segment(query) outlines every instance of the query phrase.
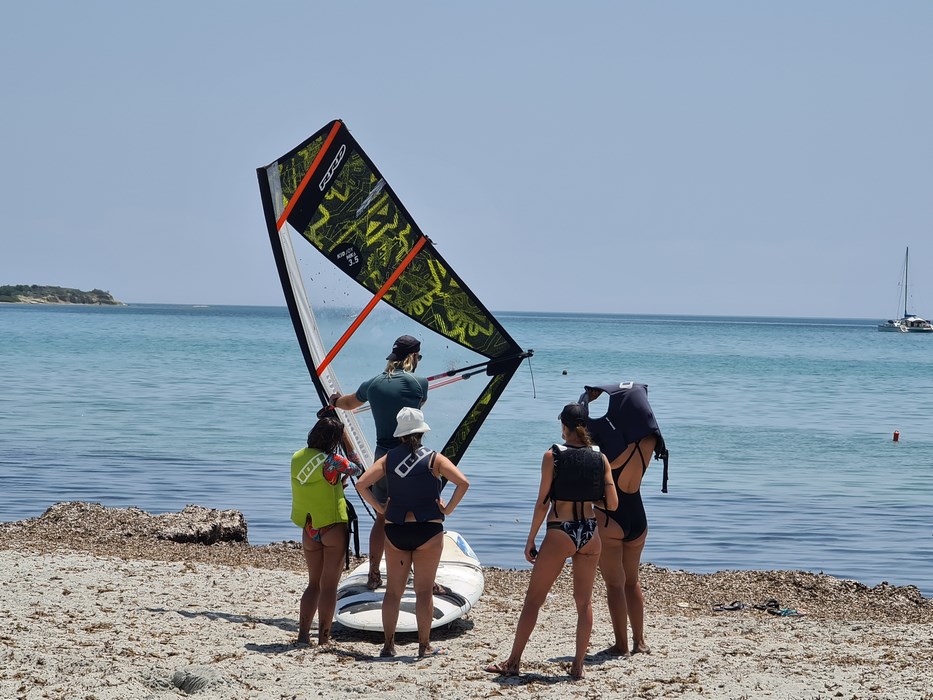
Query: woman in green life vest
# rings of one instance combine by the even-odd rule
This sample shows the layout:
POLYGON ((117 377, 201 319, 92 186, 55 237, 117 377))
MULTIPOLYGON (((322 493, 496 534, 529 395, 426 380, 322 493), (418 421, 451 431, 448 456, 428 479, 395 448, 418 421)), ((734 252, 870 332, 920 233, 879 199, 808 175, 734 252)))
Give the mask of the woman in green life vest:
POLYGON ((310 628, 314 615, 318 614, 318 644, 328 644, 336 605, 336 592, 348 544, 348 515, 343 483, 348 476, 357 477, 363 472, 360 458, 355 454, 339 419, 329 416, 320 418, 308 434, 306 447, 295 453, 291 460, 292 507, 291 519, 295 525, 302 528, 302 547, 309 574, 308 584, 301 598, 299 624, 298 643, 310 644, 310 628), (341 445, 348 458, 335 453, 341 445))

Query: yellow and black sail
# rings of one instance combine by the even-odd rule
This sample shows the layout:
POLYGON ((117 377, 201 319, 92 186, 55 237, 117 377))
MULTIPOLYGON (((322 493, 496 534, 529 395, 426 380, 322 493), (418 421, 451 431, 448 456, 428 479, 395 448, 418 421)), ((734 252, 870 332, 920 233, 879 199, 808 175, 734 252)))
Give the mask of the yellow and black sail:
POLYGON ((531 352, 521 348, 437 251, 430 239, 423 233, 384 178, 340 120, 335 120, 268 166, 257 169, 269 233, 285 295, 308 368, 322 402, 327 403, 328 388, 322 378, 345 343, 378 304, 387 304, 438 335, 488 359, 463 368, 449 370, 429 379, 462 377, 484 372, 490 380, 451 435, 442 452, 457 463, 520 364, 531 352), (342 272, 372 295, 367 303, 332 348, 315 347, 313 323, 308 321, 304 307, 310 308, 303 281, 297 279, 285 233, 290 227, 342 272))

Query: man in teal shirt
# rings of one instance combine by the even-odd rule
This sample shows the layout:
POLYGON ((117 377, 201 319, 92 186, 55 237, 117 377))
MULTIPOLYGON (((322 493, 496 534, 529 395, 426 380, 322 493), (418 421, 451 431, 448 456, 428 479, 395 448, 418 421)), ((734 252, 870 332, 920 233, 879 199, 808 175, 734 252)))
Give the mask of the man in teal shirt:
MULTIPOLYGON (((427 401, 428 381, 413 374, 420 359, 420 341, 409 335, 403 335, 396 340, 388 357, 386 368, 381 374, 363 382, 354 394, 341 395, 335 394, 330 397, 331 403, 342 410, 352 410, 370 402, 376 429, 376 444, 373 459, 378 459, 401 442, 393 435, 397 426, 397 414, 403 407, 420 408, 427 401)), ((384 516, 378 513, 371 532, 369 546, 370 568, 367 586, 371 589, 378 588, 381 583, 379 568, 384 549, 384 516)), ((372 493, 379 502, 384 504, 387 499, 386 482, 382 479, 371 487, 372 493)))

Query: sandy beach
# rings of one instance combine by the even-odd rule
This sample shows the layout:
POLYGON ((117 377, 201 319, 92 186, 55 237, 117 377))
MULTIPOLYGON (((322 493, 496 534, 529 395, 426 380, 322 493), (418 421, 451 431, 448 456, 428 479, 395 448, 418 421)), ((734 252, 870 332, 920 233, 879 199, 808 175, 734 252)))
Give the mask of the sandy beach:
POLYGON ((482 666, 507 656, 528 578, 528 571, 486 569, 486 592, 469 616, 432 636, 448 654, 418 661, 414 635, 399 637, 401 657, 376 660, 382 638, 334 626, 335 644, 322 648, 295 645, 298 603, 307 575, 296 543, 280 543, 257 547, 231 540, 231 512, 203 510, 219 540, 209 545, 190 542, 172 515, 152 516, 137 509, 108 509, 92 504, 58 504, 39 518, 0 525, 0 698, 197 698, 456 698, 481 697, 588 698, 933 698, 933 603, 912 587, 867 586, 819 574, 785 571, 736 571, 702 575, 643 566, 648 638, 652 653, 619 660, 598 654, 613 641, 601 583, 597 583, 594 632, 584 680, 574 682, 567 676, 575 623, 569 574, 562 575, 540 617, 517 679, 485 674, 482 666), (753 607, 772 598, 801 616, 779 616, 753 607), (715 611, 716 604, 745 603, 744 609, 715 611))

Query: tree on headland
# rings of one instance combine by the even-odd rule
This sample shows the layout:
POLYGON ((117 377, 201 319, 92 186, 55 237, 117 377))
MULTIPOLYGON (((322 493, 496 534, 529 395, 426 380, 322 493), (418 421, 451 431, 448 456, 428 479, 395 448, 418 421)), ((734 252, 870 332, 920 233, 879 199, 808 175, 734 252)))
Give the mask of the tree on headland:
POLYGON ((89 292, 82 291, 77 289, 54 286, 34 285, 0 285, 0 303, 37 303, 62 304, 122 305, 120 301, 115 300, 109 292, 95 288, 89 292))

